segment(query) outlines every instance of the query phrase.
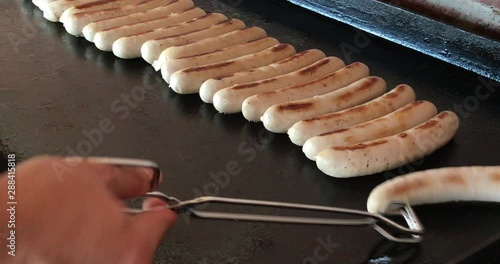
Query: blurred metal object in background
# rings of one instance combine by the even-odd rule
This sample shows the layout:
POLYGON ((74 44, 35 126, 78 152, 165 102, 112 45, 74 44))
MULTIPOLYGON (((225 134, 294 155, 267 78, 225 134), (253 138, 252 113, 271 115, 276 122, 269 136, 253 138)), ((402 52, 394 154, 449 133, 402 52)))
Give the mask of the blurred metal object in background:
MULTIPOLYGON (((290 2, 315 12, 350 25, 375 35, 466 69, 500 82, 500 42, 466 31, 462 29, 430 18, 378 0, 362 1, 339 0, 335 1, 325 0, 287 0, 290 2)), ((391 3, 398 3, 403 1, 390 0, 391 3)), ((497 20, 500 15, 496 14, 497 20)))

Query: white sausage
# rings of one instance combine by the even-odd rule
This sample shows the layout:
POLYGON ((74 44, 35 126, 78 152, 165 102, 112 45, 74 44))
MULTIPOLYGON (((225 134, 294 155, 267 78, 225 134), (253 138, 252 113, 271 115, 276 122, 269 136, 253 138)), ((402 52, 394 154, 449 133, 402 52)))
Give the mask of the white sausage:
MULTIPOLYGON (((213 103, 213 98, 215 94, 222 89, 237 85, 250 83, 265 79, 276 77, 293 72, 310 65, 326 57, 326 55, 321 51, 317 49, 312 49, 304 51, 278 62, 268 65, 246 71, 239 72, 219 78, 213 78, 208 80, 203 83, 200 89, 200 96, 203 101, 207 103, 213 103)), ((239 103, 239 111, 241 111, 241 103, 239 103)))
POLYGON ((82 32, 84 36, 88 41, 93 42, 94 37, 97 32, 119 27, 143 22, 164 17, 167 15, 179 12, 190 9, 194 7, 194 3, 190 0, 176 0, 170 4, 151 9, 144 12, 140 12, 128 15, 97 21, 89 24, 83 28, 82 32))
POLYGON ((273 46, 279 44, 279 41, 274 38, 267 37, 265 38, 242 44, 234 45, 221 50, 203 55, 184 58, 171 60, 168 61, 163 64, 161 71, 163 78, 170 81, 170 78, 172 74, 180 70, 194 67, 198 67, 206 65, 225 61, 237 58, 246 55, 256 53, 273 46))
POLYGON ((276 62, 292 55, 296 53, 295 48, 288 44, 279 44, 258 53, 244 56, 231 60, 214 64, 211 64, 199 67, 190 68, 179 71, 173 74, 170 80, 171 81, 170 85, 172 90, 180 94, 187 94, 198 93, 202 83, 208 79, 233 73, 258 67, 276 62))
MULTIPOLYGON (((184 22, 189 21, 193 31, 196 30, 208 27, 207 24, 210 25, 226 20, 227 18, 220 14, 213 14, 207 15, 202 9, 194 8, 193 9, 187 10, 180 13, 176 13, 171 15, 167 15, 161 18, 139 23, 123 26, 102 31, 95 33, 94 42, 97 48, 103 51, 112 51, 114 42, 123 37, 128 37, 125 42, 134 43, 136 38, 144 35, 147 33, 160 28, 164 28, 166 29, 174 25, 184 22)), ((120 50, 127 55, 126 58, 133 57, 126 52, 133 52, 126 49, 129 47, 123 48, 123 43, 119 43, 117 46, 121 48, 120 50)), ((143 42, 136 45, 138 56, 136 57, 140 57, 140 47, 143 42)))
POLYGON ((174 0, 145 0, 138 3, 125 6, 121 7, 111 8, 104 10, 81 12, 76 13, 69 16, 65 20, 61 20, 67 32, 75 36, 82 36, 82 31, 84 27, 93 22, 116 17, 128 15, 135 13, 142 12, 161 6, 167 5, 174 0))
MULTIPOLYGON (((159 57, 152 65, 156 71, 158 71, 162 68, 165 63, 170 62, 170 61, 166 56, 166 51, 169 51, 167 50, 174 47, 169 47, 162 52, 159 57)), ((216 57, 220 57, 221 53, 220 54, 221 50, 216 50, 211 52, 201 53, 195 55, 177 59, 184 59, 189 60, 196 57, 205 56, 209 56, 214 57, 213 59, 216 57), (214 56, 211 55, 215 55, 215 57, 214 56)), ((226 54, 226 56, 230 56, 226 59, 222 59, 222 60, 226 60, 241 56, 246 54, 238 55, 235 53, 241 53, 241 51, 234 50, 235 54, 231 56, 231 55, 232 54, 226 54)), ((242 28, 241 26, 240 30, 246 27, 242 20, 241 22, 242 28)), ((171 74, 178 70, 176 70, 172 72, 171 71, 168 77, 169 78, 171 74)), ((219 62, 220 60, 216 60, 211 63, 219 62)), ((233 47, 237 47, 237 45, 230 45, 233 47)), ((193 42, 195 43, 189 43, 191 44, 195 44, 199 42, 193 42)), ((230 51, 228 52, 223 52, 226 53, 230 53, 230 51)), ((243 44, 248 44, 246 43, 240 43, 243 44)), ((195 52, 197 51, 193 51, 191 52, 195 52)), ((208 64, 210 63, 205 63, 208 64)), ((202 65, 197 65, 200 66, 202 65)))
POLYGON ((205 29, 193 32, 186 34, 181 34, 173 36, 160 37, 147 41, 143 44, 141 48, 141 52, 142 58, 151 64, 158 59, 163 50, 173 46, 184 45, 223 34, 242 28, 242 20, 233 19, 231 20, 225 21, 205 29))
POLYGON ((42 3, 39 7, 43 14, 44 18, 52 22, 59 22, 59 18, 64 12, 66 10, 75 6, 91 3, 95 3, 100 4, 103 2, 100 0, 57 0, 55 1, 51 1, 46 3, 42 3))
POLYGON ((251 27, 233 31, 222 35, 201 40, 200 41, 184 45, 169 47, 162 52, 158 60, 163 61, 168 61, 174 59, 189 57, 214 52, 230 46, 244 43, 267 37, 267 33, 262 28, 256 27, 251 27))
POLYGON ((55 1, 59 1, 57 0, 33 0, 32 3, 36 6, 40 8, 40 10, 44 11, 43 10, 42 8, 46 8, 49 4, 55 1))
POLYGON ((273 91, 254 95, 245 99, 242 105, 242 110, 243 114, 247 120, 258 122, 266 110, 273 105, 285 102, 307 98, 327 93, 339 89, 360 79, 369 75, 369 70, 367 66, 361 63, 357 62, 347 66, 328 75, 314 80, 310 82, 273 91))
POLYGON ((148 41, 160 38, 168 38, 185 34, 188 34, 209 28, 220 23, 225 23, 231 21, 231 27, 236 28, 241 28, 245 27, 245 23, 242 21, 237 19, 229 20, 222 20, 221 14, 210 14, 205 17, 201 17, 197 19, 179 24, 170 27, 160 28, 150 31, 135 35, 119 38, 113 45, 113 53, 118 57, 126 59, 141 57, 141 47, 148 41))
POLYGON ((294 124, 299 121, 307 118, 311 118, 325 113, 342 110, 368 101, 379 96, 385 92, 387 87, 385 81, 381 78, 372 76, 364 78, 338 90, 333 91, 328 93, 310 98, 282 103, 274 105, 268 108, 261 119, 265 128, 274 133, 286 133, 289 128, 294 124))
POLYGON ((340 178, 356 177, 378 173, 398 167, 423 157, 429 155, 449 142, 454 136, 459 126, 459 121, 456 114, 446 110, 423 124, 399 134, 379 139, 353 145, 340 147, 334 147, 320 152, 316 157, 316 163, 319 169, 329 176, 340 178))
POLYGON ((288 130, 288 134, 292 142, 297 145, 302 146, 308 139, 321 134, 342 129, 384 116, 398 109, 411 102, 415 101, 416 97, 414 90, 409 85, 400 85, 378 98, 361 105, 344 110, 300 121, 295 124, 288 130))
POLYGON ((394 202, 412 205, 418 205, 457 201, 471 201, 494 202, 500 202, 500 166, 489 166, 487 167, 477 166, 471 167, 454 167, 434 169, 412 173, 389 180, 379 185, 373 189, 368 198, 367 203, 368 212, 380 214, 389 214, 394 212, 390 205, 394 202))
MULTIPOLYGON (((336 57, 328 57, 309 66, 291 73, 254 82, 241 84, 222 89, 213 95, 213 100, 214 106, 220 113, 236 113, 242 111, 242 104, 244 100, 253 95, 261 93, 306 83, 334 72, 339 69, 345 66, 344 62, 340 59, 336 57)), ((211 94, 213 91, 209 91, 211 94)))
POLYGON ((437 114, 437 109, 431 102, 425 101, 418 101, 409 104, 388 115, 348 128, 327 133, 308 139, 303 147, 303 151, 309 159, 314 160, 317 154, 326 149, 338 146, 347 146, 381 138, 399 133, 409 129, 425 122, 437 114))
POLYGON ((141 2, 138 0, 99 0, 99 1, 82 4, 77 6, 73 6, 65 10, 59 17, 59 21, 65 21, 70 16, 76 13, 86 12, 93 11, 100 11, 105 10, 111 8, 117 8, 133 4, 141 2))

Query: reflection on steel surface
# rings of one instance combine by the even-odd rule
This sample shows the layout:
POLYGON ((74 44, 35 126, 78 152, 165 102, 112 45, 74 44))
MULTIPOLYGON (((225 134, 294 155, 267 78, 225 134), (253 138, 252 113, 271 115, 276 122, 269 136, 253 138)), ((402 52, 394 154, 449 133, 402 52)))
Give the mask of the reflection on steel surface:
POLYGON ((325 0, 288 0, 290 2, 308 9, 320 14, 348 24, 378 36, 466 69, 500 82, 500 42, 477 35, 452 26, 379 1, 361 1, 339 0, 335 1, 325 0))

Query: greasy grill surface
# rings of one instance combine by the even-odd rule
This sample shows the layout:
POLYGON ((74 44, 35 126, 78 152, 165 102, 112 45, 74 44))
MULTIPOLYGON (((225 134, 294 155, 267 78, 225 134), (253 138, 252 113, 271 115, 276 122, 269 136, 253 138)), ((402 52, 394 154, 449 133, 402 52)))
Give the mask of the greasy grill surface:
MULTIPOLYGON (((391 88, 401 83, 407 83, 414 87, 419 99, 432 101, 440 110, 451 109, 456 111, 462 123, 456 138, 449 144, 424 160, 384 174, 354 179, 334 179, 325 175, 284 135, 270 134, 259 124, 249 123, 240 115, 221 115, 210 105, 202 103, 197 95, 187 96, 174 94, 152 68, 141 60, 121 60, 98 50, 84 39, 70 36, 61 25, 45 21, 38 10, 28 1, 0 1, 0 34, 7 37, 0 39, 0 77, 0 139, 7 148, 27 157, 43 153, 65 155, 72 154, 121 156, 152 159, 159 162, 166 176, 160 190, 183 199, 204 195, 213 195, 326 205, 364 209, 370 190, 388 177, 411 171, 448 166, 500 164, 500 156, 496 153, 500 146, 500 111, 498 85, 477 75, 361 32, 280 1, 196 1, 204 10, 222 12, 229 17, 242 19, 249 25, 261 26, 273 37, 293 45, 300 51, 311 48, 319 48, 329 55, 337 56, 349 63, 359 60, 369 65, 372 75, 382 76, 391 88), (108 117, 112 123, 112 131, 99 129, 99 121, 108 117), (236 161, 239 170, 232 169, 236 161)), ((477 252, 477 247, 490 248, 484 243, 499 233, 500 211, 497 204, 466 203, 415 207, 426 229, 425 240, 418 247, 386 243, 372 228, 320 227, 197 220, 182 217, 157 252, 155 263, 362 263, 392 259, 392 263, 443 263, 465 257, 463 252, 477 252)), ((283 212, 269 209, 267 213, 278 214, 283 212)))

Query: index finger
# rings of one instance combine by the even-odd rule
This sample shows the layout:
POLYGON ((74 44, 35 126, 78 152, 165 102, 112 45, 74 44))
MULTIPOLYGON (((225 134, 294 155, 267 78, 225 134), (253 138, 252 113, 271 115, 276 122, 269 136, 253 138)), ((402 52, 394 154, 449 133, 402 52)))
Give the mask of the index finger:
POLYGON ((148 192, 156 189, 161 181, 161 174, 156 163, 145 160, 128 159, 122 158, 98 157, 94 157, 82 158, 76 157, 66 159, 66 162, 81 162, 80 166, 84 167, 89 173, 96 174, 97 177, 102 177, 107 184, 110 190, 121 199, 125 199, 144 195, 148 192))
POLYGON ((137 169, 141 172, 146 174, 150 179, 150 187, 149 191, 153 191, 157 189, 161 181, 161 172, 158 165, 154 162, 149 160, 133 159, 125 158, 103 157, 90 157, 86 160, 92 163, 102 164, 123 167, 127 168, 128 167, 137 169))

